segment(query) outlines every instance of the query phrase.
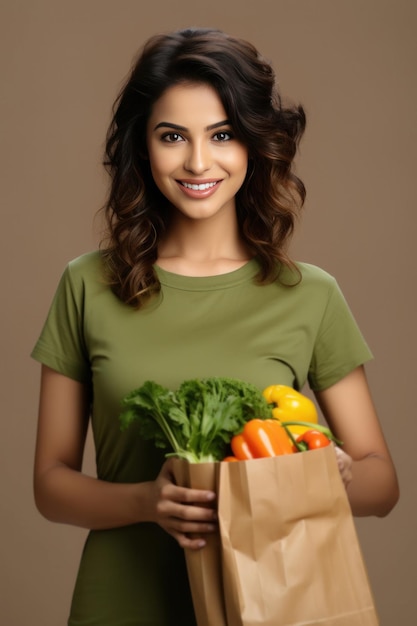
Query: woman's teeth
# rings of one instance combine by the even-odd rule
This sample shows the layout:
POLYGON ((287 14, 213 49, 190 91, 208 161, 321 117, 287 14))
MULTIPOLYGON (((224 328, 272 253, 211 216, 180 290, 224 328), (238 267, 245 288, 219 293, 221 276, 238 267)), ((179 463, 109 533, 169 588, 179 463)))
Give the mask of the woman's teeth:
POLYGON ((192 184, 184 182, 181 182, 182 185, 187 188, 194 190, 202 190, 200 191, 206 190, 213 187, 218 183, 216 182, 212 182, 201 184, 192 184))

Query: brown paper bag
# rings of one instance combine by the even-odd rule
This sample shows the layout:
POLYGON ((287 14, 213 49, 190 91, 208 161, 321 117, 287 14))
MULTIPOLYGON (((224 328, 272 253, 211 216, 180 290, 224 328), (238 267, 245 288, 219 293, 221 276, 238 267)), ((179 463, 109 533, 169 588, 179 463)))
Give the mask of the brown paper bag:
POLYGON ((233 463, 220 463, 220 478, 218 494, 218 507, 223 569, 223 580, 228 626, 376 626, 378 621, 350 508, 337 466, 333 445, 322 449, 284 456, 233 463))
MULTIPOLYGON (((221 550, 219 533, 213 533, 206 536, 207 545, 200 551, 185 550, 185 556, 194 609, 198 626, 227 626, 222 577, 221 550)), ((175 480, 178 485, 200 489, 205 489, 219 493, 219 475, 220 463, 211 463, 191 464, 181 459, 174 459, 174 470, 175 480)))

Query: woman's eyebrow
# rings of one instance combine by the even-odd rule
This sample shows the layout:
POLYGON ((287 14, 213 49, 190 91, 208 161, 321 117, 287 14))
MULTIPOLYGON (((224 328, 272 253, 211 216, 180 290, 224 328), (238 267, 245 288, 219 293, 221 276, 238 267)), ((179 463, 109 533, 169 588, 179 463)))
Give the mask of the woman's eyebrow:
MULTIPOLYGON (((167 128, 176 130, 181 131, 185 131, 189 130, 186 127, 176 124, 164 121, 157 124, 157 125, 154 129, 154 131, 160 128, 167 128)), ((226 125, 230 125, 230 120, 225 120, 215 123, 205 127, 204 131, 209 131, 226 125)))

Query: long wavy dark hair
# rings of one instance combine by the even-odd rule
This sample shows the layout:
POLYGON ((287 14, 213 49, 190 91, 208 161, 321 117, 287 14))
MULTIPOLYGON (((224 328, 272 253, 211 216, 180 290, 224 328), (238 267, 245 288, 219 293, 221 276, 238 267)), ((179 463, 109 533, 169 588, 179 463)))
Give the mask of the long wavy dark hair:
POLYGON ((263 284, 277 279, 277 267, 293 265, 286 252, 286 245, 294 227, 295 220, 305 200, 305 187, 293 171, 293 163, 299 141, 305 128, 305 115, 302 106, 283 106, 277 87, 273 69, 252 44, 215 29, 189 29, 153 36, 145 45, 114 105, 112 120, 107 134, 104 164, 111 178, 111 185, 104 209, 108 232, 100 245, 112 289, 121 300, 139 308, 149 296, 161 288, 153 266, 157 258, 158 241, 169 225, 170 210, 168 202, 154 183, 147 157, 146 126, 153 106, 167 88, 180 83, 201 83, 211 85, 219 95, 235 135, 248 148, 249 162, 246 178, 236 197, 236 208, 241 237, 260 265, 258 281, 263 284))

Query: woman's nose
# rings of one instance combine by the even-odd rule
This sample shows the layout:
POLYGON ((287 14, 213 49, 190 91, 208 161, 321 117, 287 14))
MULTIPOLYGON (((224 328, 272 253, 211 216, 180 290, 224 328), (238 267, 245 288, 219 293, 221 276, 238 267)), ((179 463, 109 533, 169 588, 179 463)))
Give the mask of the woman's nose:
POLYGON ((189 149, 186 160, 184 164, 185 169, 195 174, 200 174, 210 169, 212 160, 209 147, 203 142, 195 142, 189 144, 189 149))

